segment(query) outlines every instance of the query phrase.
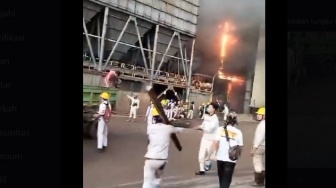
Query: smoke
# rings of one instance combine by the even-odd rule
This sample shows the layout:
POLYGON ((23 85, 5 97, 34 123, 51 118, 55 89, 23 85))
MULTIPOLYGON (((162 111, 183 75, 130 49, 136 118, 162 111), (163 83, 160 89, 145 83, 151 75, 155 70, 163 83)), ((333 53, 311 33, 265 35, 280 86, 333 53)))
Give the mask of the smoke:
POLYGON ((248 0, 200 0, 200 4, 197 31, 197 37, 195 47, 197 54, 203 60, 202 65, 197 72, 205 74, 215 74, 220 65, 220 49, 221 31, 218 26, 222 24, 227 20, 232 21, 236 27, 236 31, 235 35, 238 39, 237 43, 229 49, 224 68, 229 73, 245 76, 248 71, 254 70, 254 65, 256 56, 256 52, 259 35, 259 27, 261 22, 265 17, 265 0, 258 0, 254 1, 248 0))

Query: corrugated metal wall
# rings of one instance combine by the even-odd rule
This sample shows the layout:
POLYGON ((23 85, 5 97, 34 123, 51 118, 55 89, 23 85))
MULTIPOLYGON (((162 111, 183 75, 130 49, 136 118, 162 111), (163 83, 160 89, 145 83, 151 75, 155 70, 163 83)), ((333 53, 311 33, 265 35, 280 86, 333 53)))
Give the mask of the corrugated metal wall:
POLYGON ((135 14, 139 17, 144 17, 152 20, 156 22, 191 34, 192 35, 196 35, 196 30, 199 5, 199 0, 98 0, 100 1, 118 8, 124 11, 135 14))
POLYGON ((96 86, 103 86, 103 82, 104 82, 103 78, 99 75, 90 74, 88 73, 83 73, 83 85, 96 86))

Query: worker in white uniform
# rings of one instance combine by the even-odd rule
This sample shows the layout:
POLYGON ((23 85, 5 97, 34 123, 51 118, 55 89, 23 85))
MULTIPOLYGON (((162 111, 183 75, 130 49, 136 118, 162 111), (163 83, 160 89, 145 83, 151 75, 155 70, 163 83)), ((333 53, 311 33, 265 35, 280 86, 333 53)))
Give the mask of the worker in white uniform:
POLYGON ((168 117, 169 119, 173 118, 173 115, 175 104, 172 98, 168 104, 168 117))
POLYGON ((201 119, 204 119, 204 117, 209 115, 208 110, 207 109, 210 103, 209 101, 207 104, 206 102, 206 106, 205 104, 203 111, 203 115, 201 119))
POLYGON ((152 111, 154 107, 154 105, 152 101, 150 101, 150 104, 147 109, 146 114, 146 119, 145 119, 147 123, 147 132, 148 134, 148 129, 149 127, 152 123, 152 111))
POLYGON ((148 136, 149 142, 145 156, 146 161, 144 167, 144 177, 143 188, 158 188, 161 182, 161 178, 166 164, 167 164, 169 148, 171 134, 174 133, 181 132, 184 128, 176 128, 171 125, 164 124, 157 111, 154 107, 152 113, 153 121, 149 130, 148 128, 148 136))
POLYGON ((229 109, 227 105, 225 103, 224 106, 223 113, 224 115, 223 120, 226 121, 229 113, 229 109))
POLYGON ((264 186, 265 176, 264 155, 265 157, 265 108, 263 107, 264 108, 259 108, 257 112, 256 111, 257 116, 257 120, 259 120, 260 121, 256 129, 254 139, 253 145, 251 151, 251 155, 253 158, 253 162, 255 178, 254 183, 253 181, 252 186, 256 187, 260 187, 264 186))
POLYGON ((241 155, 243 146, 243 135, 241 131, 234 126, 237 124, 235 117, 230 115, 229 115, 227 120, 225 126, 221 127, 217 129, 215 139, 212 145, 211 151, 209 152, 215 151, 217 160, 217 171, 219 180, 220 188, 229 188, 231 183, 234 170, 236 165, 237 159, 235 160, 230 159, 229 155, 229 151, 230 147, 239 146, 237 147, 238 157, 242 156, 241 155))
POLYGON ((168 118, 169 114, 169 110, 167 109, 169 101, 170 100, 164 99, 162 101, 161 99, 161 104, 165 113, 165 114, 168 118))
POLYGON ((130 121, 134 122, 135 118, 136 120, 137 110, 139 109, 140 101, 137 96, 138 95, 134 95, 133 97, 129 95, 126 96, 131 100, 130 112, 129 115, 129 119, 126 121, 130 121))
POLYGON ((110 96, 109 95, 107 92, 103 92, 100 96, 101 100, 97 114, 93 114, 94 118, 98 118, 97 137, 97 148, 99 152, 103 151, 107 146, 107 137, 108 131, 107 124, 104 119, 105 112, 107 108, 108 108, 112 109, 110 104, 109 101, 110 96))
POLYGON ((219 126, 219 121, 218 117, 215 112, 217 112, 219 107, 217 103, 213 102, 208 105, 208 106, 207 110, 209 115, 205 115, 204 118, 203 123, 199 126, 194 128, 194 129, 201 130, 203 131, 203 135, 201 140, 199 152, 199 159, 200 171, 199 171, 194 174, 199 175, 204 175, 206 170, 207 171, 211 169, 211 163, 210 158, 213 153, 210 152, 211 147, 214 140, 215 139, 216 131, 219 126))
POLYGON ((189 107, 189 111, 188 112, 187 118, 192 119, 193 119, 194 111, 195 108, 194 101, 192 101, 189 107))

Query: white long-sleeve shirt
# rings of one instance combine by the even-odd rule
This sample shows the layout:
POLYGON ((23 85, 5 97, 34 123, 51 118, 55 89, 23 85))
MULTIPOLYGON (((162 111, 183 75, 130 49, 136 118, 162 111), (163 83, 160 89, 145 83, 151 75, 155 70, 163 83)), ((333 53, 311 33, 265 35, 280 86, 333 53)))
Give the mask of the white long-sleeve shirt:
POLYGON ((216 131, 219 126, 219 120, 217 115, 215 114, 211 115, 213 116, 208 115, 204 116, 204 119, 202 125, 200 127, 203 131, 203 137, 201 138, 207 139, 214 140, 216 136, 216 131))
POLYGON ((255 134, 253 146, 254 148, 258 148, 260 146, 265 146, 265 120, 262 120, 258 125, 256 129, 255 134))
POLYGON ((136 105, 137 109, 140 107, 140 100, 137 98, 136 100, 135 98, 128 95, 127 96, 131 101, 131 107, 134 107, 132 105, 135 103, 137 103, 137 107, 136 105))
POLYGON ((175 127, 161 123, 157 123, 159 124, 154 124, 150 125, 150 129, 147 130, 148 132, 149 145, 147 147, 147 152, 145 155, 146 158, 167 160, 168 158, 170 139, 171 134, 181 132, 185 129, 175 127))
POLYGON ((147 123, 149 126, 152 122, 152 117, 153 119, 152 114, 152 110, 154 105, 152 104, 149 106, 148 107, 146 113, 147 123))

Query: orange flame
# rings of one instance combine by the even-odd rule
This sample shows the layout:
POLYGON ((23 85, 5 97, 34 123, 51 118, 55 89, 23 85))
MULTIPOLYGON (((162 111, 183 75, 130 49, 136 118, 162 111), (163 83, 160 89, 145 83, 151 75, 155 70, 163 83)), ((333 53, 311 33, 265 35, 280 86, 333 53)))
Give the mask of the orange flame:
POLYGON ((232 89, 232 82, 230 82, 228 83, 227 94, 227 101, 230 102, 230 96, 232 89))
POLYGON ((226 57, 227 53, 228 47, 230 44, 235 44, 237 40, 234 37, 231 33, 231 32, 235 30, 235 29, 234 25, 230 23, 228 21, 224 23, 224 32, 222 37, 221 46, 221 56, 222 58, 226 57))
POLYGON ((244 81, 244 79, 234 76, 228 76, 223 73, 224 72, 218 71, 218 77, 221 79, 228 80, 232 82, 239 83, 243 83, 244 81))

